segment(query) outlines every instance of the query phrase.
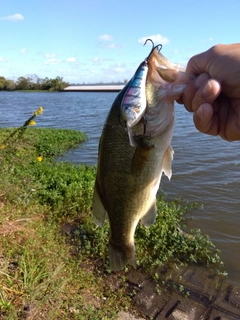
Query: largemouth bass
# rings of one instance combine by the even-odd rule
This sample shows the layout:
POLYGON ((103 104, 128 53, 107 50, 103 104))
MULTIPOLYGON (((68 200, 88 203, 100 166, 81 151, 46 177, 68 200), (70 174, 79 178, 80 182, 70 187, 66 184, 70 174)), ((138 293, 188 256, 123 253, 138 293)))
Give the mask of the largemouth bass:
POLYGON ((93 200, 93 213, 94 221, 98 226, 102 226, 107 213, 110 224, 110 234, 109 245, 110 267, 113 271, 123 269, 128 263, 136 268, 134 237, 135 230, 139 221, 148 228, 155 222, 157 212, 156 205, 156 196, 163 171, 170 180, 172 173, 171 164, 173 157, 173 151, 171 144, 174 126, 174 100, 179 98, 190 79, 179 67, 166 59, 158 50, 154 49, 148 60, 148 72, 146 82, 146 108, 143 118, 132 129, 135 146, 131 146, 127 128, 121 120, 121 106, 122 100, 130 85, 129 82, 118 95, 113 103, 102 132, 99 145, 98 165, 93 200))

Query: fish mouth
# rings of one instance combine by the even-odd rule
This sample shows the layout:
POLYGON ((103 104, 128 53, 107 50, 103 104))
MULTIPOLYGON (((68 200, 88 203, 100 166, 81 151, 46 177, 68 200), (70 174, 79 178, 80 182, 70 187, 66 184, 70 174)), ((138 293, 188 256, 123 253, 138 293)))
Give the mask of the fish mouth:
POLYGON ((153 83, 158 83, 163 84, 164 82, 171 83, 176 81, 178 77, 179 71, 184 71, 184 68, 181 67, 177 64, 175 64, 171 62, 167 59, 156 49, 155 49, 149 58, 149 68, 150 70, 148 80, 149 81, 153 83))

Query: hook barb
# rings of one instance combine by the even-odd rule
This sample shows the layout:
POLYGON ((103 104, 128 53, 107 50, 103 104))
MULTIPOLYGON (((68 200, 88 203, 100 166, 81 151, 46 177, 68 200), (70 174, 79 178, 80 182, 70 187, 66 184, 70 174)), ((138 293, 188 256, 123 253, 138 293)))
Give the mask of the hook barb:
POLYGON ((155 46, 153 40, 149 38, 148 40, 147 38, 144 44, 144 47, 149 40, 152 44, 152 48, 149 54, 145 60, 147 63, 153 51, 157 48, 158 52, 160 52, 162 48, 162 44, 159 44, 155 46))

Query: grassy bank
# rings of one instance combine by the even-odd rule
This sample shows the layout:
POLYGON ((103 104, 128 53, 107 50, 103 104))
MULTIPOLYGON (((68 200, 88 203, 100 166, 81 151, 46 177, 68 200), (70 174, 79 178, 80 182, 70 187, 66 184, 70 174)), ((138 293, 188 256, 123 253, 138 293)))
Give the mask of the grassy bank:
MULTIPOLYGON (((0 319, 115 319, 119 310, 128 310, 131 306, 133 293, 129 291, 125 276, 127 269, 118 273, 111 273, 108 266, 107 244, 109 233, 109 227, 107 222, 102 229, 95 226, 92 221, 91 212, 92 195, 96 171, 95 167, 54 162, 55 157, 78 145, 85 140, 86 136, 78 131, 29 128, 28 124, 22 129, 0 129, 0 211, 0 319)), ((156 224, 148 229, 139 225, 136 234, 136 247, 139 267, 154 275, 155 267, 168 263, 178 266, 184 263, 200 262, 204 264, 220 264, 220 257, 209 239, 198 231, 194 230, 183 233, 185 212, 193 209, 193 205, 183 205, 181 201, 167 202, 159 196, 158 203, 159 212, 156 224)))

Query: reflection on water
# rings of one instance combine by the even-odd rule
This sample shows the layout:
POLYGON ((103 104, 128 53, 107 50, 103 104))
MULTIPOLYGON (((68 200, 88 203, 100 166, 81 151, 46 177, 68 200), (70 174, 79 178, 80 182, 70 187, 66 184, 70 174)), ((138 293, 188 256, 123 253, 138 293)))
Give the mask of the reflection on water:
MULTIPOLYGON (((239 207, 240 201, 239 196, 240 182, 240 142, 229 143, 218 138, 200 134, 195 128, 192 122, 192 116, 182 106, 176 105, 176 123, 172 145, 174 149, 173 174, 171 181, 163 177, 161 185, 169 200, 183 195, 184 199, 202 204, 201 208, 195 209, 190 213, 193 218, 188 223, 190 228, 199 228, 205 233, 209 234, 212 240, 221 251, 230 278, 240 283, 239 273, 240 265, 239 253, 240 249, 240 220, 239 207)), ((0 92, 0 127, 21 126, 32 112, 42 105, 44 109, 44 114, 37 118, 37 125, 41 127, 50 127, 76 129, 87 133, 88 141, 75 150, 68 152, 61 160, 71 161, 75 163, 86 163, 91 165, 97 163, 97 155, 98 143, 102 128, 109 109, 117 93, 36 93, 0 92)))

